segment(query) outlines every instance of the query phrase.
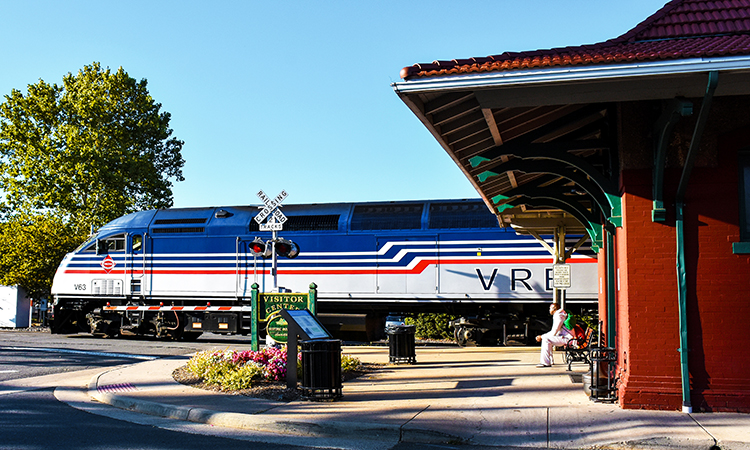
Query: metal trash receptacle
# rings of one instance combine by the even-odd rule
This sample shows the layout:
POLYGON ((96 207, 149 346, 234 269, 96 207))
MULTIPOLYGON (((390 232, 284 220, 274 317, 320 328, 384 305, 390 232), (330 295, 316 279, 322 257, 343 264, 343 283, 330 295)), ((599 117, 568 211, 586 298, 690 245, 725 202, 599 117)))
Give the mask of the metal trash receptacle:
POLYGON ((590 351, 590 358, 591 362, 589 376, 589 396, 591 401, 598 402, 613 402, 617 401, 617 390, 614 370, 617 359, 617 353, 615 348, 609 347, 592 347, 590 351))
POLYGON ((390 363, 399 364, 403 363, 412 364, 416 364, 415 345, 415 332, 416 326, 412 325, 400 325, 398 326, 389 327, 385 330, 388 335, 389 345, 389 359, 390 363))
POLYGON ((320 339, 320 340, 300 341, 300 351, 302 367, 301 397, 308 400, 334 400, 342 397, 341 356, 341 340, 320 339))

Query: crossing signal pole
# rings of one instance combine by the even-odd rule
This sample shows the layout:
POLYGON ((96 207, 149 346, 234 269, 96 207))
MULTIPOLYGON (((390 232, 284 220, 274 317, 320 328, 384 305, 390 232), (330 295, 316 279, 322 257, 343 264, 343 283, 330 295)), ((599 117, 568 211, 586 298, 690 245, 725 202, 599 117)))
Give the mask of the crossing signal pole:
POLYGON ((266 258, 270 255, 272 259, 273 292, 278 292, 277 271, 277 256, 292 258, 296 257, 299 253, 299 248, 297 244, 292 241, 278 237, 278 232, 283 229, 283 225, 287 220, 286 216, 280 210, 282 201, 287 197, 287 193, 283 190, 276 197, 272 199, 265 194, 261 189, 257 194, 258 197, 265 205, 260 207, 261 211, 254 219, 258 224, 261 231, 272 231, 272 240, 268 242, 263 242, 261 238, 256 238, 251 244, 251 250, 256 257, 259 256, 266 258))

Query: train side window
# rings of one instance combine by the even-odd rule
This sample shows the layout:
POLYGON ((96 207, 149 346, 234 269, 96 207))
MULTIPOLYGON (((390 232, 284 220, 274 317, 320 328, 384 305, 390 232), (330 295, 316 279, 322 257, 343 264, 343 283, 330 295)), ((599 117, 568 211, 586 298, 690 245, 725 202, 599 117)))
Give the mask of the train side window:
POLYGON ((95 252, 97 249, 97 241, 96 240, 92 242, 88 241, 81 245, 81 249, 80 252, 95 252), (85 245, 88 244, 90 245, 85 245))
POLYGON ((125 234, 121 234, 102 239, 97 241, 97 254, 103 254, 119 252, 125 252, 125 234))
POLYGON ((141 251, 142 247, 142 236, 140 235, 134 235, 132 238, 132 252, 137 252, 141 251))

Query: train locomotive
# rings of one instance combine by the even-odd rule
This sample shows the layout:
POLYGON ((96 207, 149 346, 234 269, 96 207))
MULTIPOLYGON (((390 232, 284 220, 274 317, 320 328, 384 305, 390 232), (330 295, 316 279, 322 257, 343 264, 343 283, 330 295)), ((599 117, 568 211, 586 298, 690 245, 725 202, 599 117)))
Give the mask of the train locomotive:
MULTIPOLYGON (((480 199, 285 205, 282 212, 288 219, 279 233, 287 247, 278 260, 276 283, 282 292, 307 292, 311 283, 318 285, 318 313, 334 332, 346 330, 349 323, 363 323, 370 339, 389 313, 442 312, 469 317, 512 316, 527 324, 532 317, 548 318, 545 312, 552 297, 552 257, 537 240, 502 227, 480 199), (296 258, 283 258, 291 243, 300 252, 296 258)), ((274 285, 271 262, 258 252, 253 243, 262 242, 272 245, 270 232, 260 231, 254 218, 260 211, 257 206, 158 209, 133 213, 107 223, 61 262, 54 278, 52 292, 54 299, 52 332, 62 334, 84 332, 103 335, 141 334, 192 340, 204 332, 249 335, 251 286, 257 282, 261 292, 269 292, 274 285)), ((594 308, 597 300, 597 269, 596 256, 585 243, 570 259, 573 284, 567 291, 567 304, 594 308)))

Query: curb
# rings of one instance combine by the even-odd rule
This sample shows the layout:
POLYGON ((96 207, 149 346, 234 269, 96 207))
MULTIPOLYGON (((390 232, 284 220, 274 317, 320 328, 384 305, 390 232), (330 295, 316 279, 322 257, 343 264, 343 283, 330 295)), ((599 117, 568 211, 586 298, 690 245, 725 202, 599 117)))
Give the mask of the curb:
POLYGON ((217 426, 286 435, 290 434, 305 437, 380 440, 388 439, 398 441, 418 443, 443 443, 464 441, 459 437, 430 430, 404 429, 406 425, 375 423, 329 421, 319 422, 290 420, 287 416, 279 416, 270 414, 258 415, 238 413, 221 412, 195 407, 184 407, 137 399, 98 390, 99 378, 110 371, 104 371, 92 377, 88 385, 88 395, 96 401, 124 410, 166 418, 217 426))

